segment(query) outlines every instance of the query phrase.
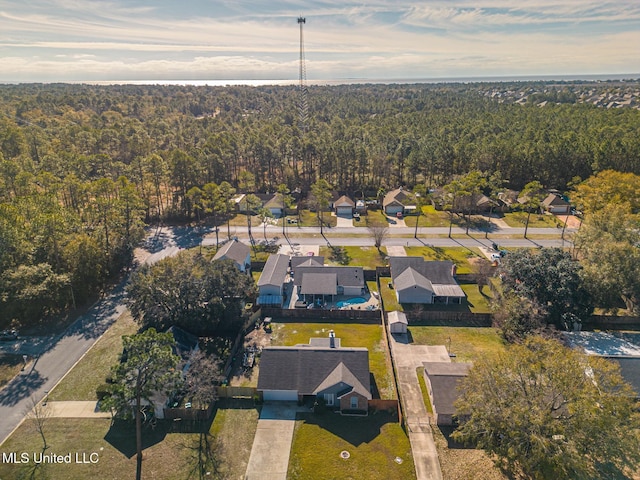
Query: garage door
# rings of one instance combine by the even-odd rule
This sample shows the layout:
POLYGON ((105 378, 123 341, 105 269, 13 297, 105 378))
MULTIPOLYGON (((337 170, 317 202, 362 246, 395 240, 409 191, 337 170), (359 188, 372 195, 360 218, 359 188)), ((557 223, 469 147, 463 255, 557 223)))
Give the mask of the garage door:
POLYGON ((263 401, 298 401, 298 396, 297 391, 285 390, 264 390, 263 393, 263 401))
POLYGON ((399 212, 403 211, 403 206, 389 205, 385 208, 385 212, 388 214, 395 214, 399 212))

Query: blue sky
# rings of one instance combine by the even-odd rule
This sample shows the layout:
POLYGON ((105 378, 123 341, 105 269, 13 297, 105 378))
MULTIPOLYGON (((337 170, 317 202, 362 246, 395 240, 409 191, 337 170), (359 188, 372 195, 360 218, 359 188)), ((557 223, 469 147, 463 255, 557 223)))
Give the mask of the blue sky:
POLYGON ((640 73, 640 0, 559 0, 430 0, 421 2, 374 0, 364 3, 328 0, 322 2, 227 0, 22 0, 0 0, 0 82, 133 80, 296 80, 298 75, 299 35, 297 16, 303 15, 308 80, 349 79, 449 78, 454 77, 615 74, 640 73))

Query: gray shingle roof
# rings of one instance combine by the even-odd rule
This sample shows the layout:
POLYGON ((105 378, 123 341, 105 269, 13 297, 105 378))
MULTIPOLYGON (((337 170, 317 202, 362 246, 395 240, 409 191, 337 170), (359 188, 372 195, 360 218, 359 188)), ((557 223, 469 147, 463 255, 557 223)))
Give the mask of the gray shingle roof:
POLYGON ((417 287, 434 292, 433 284, 425 277, 411 267, 405 269, 402 273, 395 278, 394 283, 395 289, 401 291, 410 288, 417 287))
POLYGON ((257 284, 258 286, 271 285, 279 286, 283 284, 286 278, 289 262, 289 255, 274 254, 269 256, 257 284))
POLYGON ((301 274, 296 274, 296 281, 300 277, 301 293, 304 294, 329 295, 337 295, 337 275, 333 273, 307 272, 303 277, 301 274))
POLYGON ((218 250, 212 260, 217 260, 227 258, 234 260, 238 265, 244 265, 247 257, 250 253, 250 247, 247 245, 237 240, 233 240, 228 242, 224 245, 218 250))
POLYGON ((434 409, 438 414, 454 414, 455 410, 454 403, 459 395, 457 388, 460 381, 467 376, 472 364, 466 363, 430 362, 423 363, 425 373, 429 378, 431 385, 431 391, 433 399, 434 409))
POLYGON ((436 296, 463 297, 465 296, 464 292, 460 287, 453 276, 453 270, 454 264, 450 261, 426 261, 421 257, 390 257, 389 260, 393 284, 396 290, 402 290, 416 286, 432 291, 436 296))
POLYGON ((290 261, 292 270, 296 270, 300 266, 323 266, 324 262, 324 256, 293 256, 290 261))
POLYGON ((304 276, 310 274, 332 274, 336 276, 337 281, 337 285, 352 287, 364 287, 364 275, 362 267, 346 267, 332 266, 300 266, 295 269, 294 285, 298 286, 302 285, 304 276))
POLYGON ((402 205, 405 205, 405 202, 410 195, 411 194, 402 188, 398 188, 387 193, 383 200, 383 207, 397 202, 402 205))
POLYGON ((346 380, 348 375, 341 369, 336 374, 336 369, 342 363, 350 373, 361 385, 365 392, 370 393, 370 378, 368 356, 368 350, 364 348, 333 348, 306 346, 296 346, 292 347, 264 347, 260 361, 260 371, 258 381, 258 390, 294 390, 303 395, 313 395, 320 385, 323 385, 328 376, 340 380, 338 373, 343 372, 342 380, 346 380))

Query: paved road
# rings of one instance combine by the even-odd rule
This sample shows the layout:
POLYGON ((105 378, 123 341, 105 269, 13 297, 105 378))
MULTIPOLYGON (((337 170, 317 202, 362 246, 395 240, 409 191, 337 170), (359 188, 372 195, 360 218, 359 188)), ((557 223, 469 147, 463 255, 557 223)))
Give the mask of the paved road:
MULTIPOLYGON (((56 337, 37 337, 31 345, 28 337, 12 344, 3 345, 2 349, 18 353, 28 353, 36 358, 31 364, 0 391, 0 446, 19 425, 27 412, 33 407, 34 403, 43 399, 47 391, 51 391, 57 384, 125 310, 125 295, 124 288, 126 281, 122 281, 111 294, 93 306, 64 332, 56 337)), ((153 263, 184 248, 198 245, 202 232, 187 228, 160 228, 150 231, 144 246, 148 252, 144 263, 153 263)))

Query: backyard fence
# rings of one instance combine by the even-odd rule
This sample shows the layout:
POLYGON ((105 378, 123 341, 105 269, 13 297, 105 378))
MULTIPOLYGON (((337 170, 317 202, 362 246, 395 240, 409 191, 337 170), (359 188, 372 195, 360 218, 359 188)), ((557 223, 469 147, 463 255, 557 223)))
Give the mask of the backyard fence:
POLYGON ((253 398, 257 393, 257 389, 253 387, 247 387, 225 386, 218 386, 217 389, 218 396, 221 398, 253 398))
POLYGON ((325 323, 348 323, 381 324, 381 314, 379 310, 365 310, 349 309, 345 310, 301 309, 283 309, 275 307, 270 307, 262 306, 262 317, 272 317, 276 321, 284 323, 290 322, 325 323))

